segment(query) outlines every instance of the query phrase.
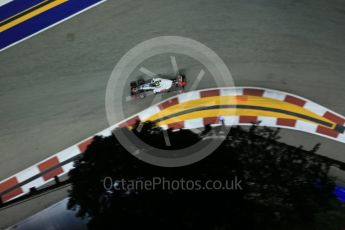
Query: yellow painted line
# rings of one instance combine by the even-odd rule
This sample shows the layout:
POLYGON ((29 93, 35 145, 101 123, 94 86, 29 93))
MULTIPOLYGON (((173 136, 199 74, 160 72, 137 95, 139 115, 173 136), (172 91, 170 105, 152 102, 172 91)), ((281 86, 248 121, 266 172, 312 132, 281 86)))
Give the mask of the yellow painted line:
POLYGON ((156 120, 159 118, 179 112, 186 110, 188 110, 199 107, 204 106, 210 106, 224 104, 238 104, 238 97, 232 96, 226 96, 220 97, 222 96, 218 96, 216 97, 208 97, 189 101, 172 106, 169 107, 152 116, 147 118, 147 120, 156 120))
POLYGON ((50 3, 27 14, 4 25, 0 27, 0 32, 2 32, 25 21, 38 15, 44 12, 61 4, 68 1, 69 0, 57 0, 50 3))
POLYGON ((45 0, 37 4, 26 9, 25 10, 18 13, 14 15, 12 15, 12 16, 1 21, 0 23, 3 23, 5 21, 15 17, 21 14, 23 14, 23 13, 28 11, 31 10, 31 9, 36 7, 40 5, 45 3, 46 2, 50 0, 45 0))
POLYGON ((311 123, 315 123, 314 122, 300 118, 297 118, 294 116, 266 111, 259 110, 241 109, 211 109, 213 110, 209 110, 193 112, 179 116, 168 119, 157 123, 158 126, 171 124, 176 122, 199 118, 215 117, 224 116, 256 116, 273 117, 299 120, 311 123))
MULTIPOLYGON (((259 106, 277 109, 280 109, 305 115, 316 119, 331 123, 332 123, 335 128, 335 123, 304 108, 287 102, 269 98, 254 96, 218 96, 214 97, 208 97, 190 101, 169 107, 150 117, 146 120, 156 120, 163 117, 182 111, 204 106, 227 105, 231 104, 244 105, 259 106)), ((258 110, 246 109, 218 109, 194 112, 164 121, 163 121, 158 124, 167 124, 175 122, 189 119, 209 117, 220 116, 220 115, 227 116, 233 115, 244 116, 263 116, 281 118, 286 118, 298 120, 302 120, 307 122, 314 123, 314 122, 290 115, 274 112, 258 110)))

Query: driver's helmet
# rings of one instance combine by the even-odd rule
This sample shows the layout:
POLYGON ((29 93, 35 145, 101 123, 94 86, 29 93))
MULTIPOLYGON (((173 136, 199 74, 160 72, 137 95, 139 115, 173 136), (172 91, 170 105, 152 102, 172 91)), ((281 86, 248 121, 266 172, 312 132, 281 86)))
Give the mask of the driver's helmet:
POLYGON ((160 80, 155 78, 154 77, 151 81, 151 85, 155 87, 159 87, 160 83, 160 80))

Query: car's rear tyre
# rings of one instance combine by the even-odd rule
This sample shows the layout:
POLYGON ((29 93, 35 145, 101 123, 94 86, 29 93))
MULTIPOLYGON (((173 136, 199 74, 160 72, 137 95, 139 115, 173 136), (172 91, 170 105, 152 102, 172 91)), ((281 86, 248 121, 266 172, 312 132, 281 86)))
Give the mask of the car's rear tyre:
POLYGON ((145 80, 143 79, 139 79, 137 82, 137 83, 139 86, 145 84, 145 80))

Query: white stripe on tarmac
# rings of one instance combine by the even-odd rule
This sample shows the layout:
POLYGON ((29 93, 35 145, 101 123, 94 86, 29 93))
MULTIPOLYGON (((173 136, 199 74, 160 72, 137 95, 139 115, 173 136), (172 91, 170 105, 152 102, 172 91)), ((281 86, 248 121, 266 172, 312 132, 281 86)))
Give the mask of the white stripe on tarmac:
POLYGON ((0 0, 0 7, 7 4, 8 3, 14 1, 12 0, 0 0))
POLYGON ((190 89, 188 90, 192 91, 196 90, 199 84, 205 73, 206 72, 202 69, 199 73, 196 79, 193 83, 190 89))
POLYGON ((98 5, 107 1, 108 0, 103 0, 101 1, 96 3, 74 14, 70 15, 70 16, 59 21, 45 28, 34 33, 29 36, 26 37, 22 39, 17 41, 17 42, 12 43, 9 45, 1 49, 0 48, 0 52, 5 50, 22 42, 30 38, 55 26, 76 16, 98 5))
POLYGON ((139 70, 139 71, 148 76, 152 78, 154 78, 158 77, 158 75, 152 72, 144 67, 141 67, 139 70))
POLYGON ((171 146, 171 144, 168 134, 166 130, 163 130, 163 134, 166 146, 171 146))
POLYGON ((175 75, 177 75, 179 71, 178 68, 176 60, 176 57, 174 56, 170 56, 171 62, 173 69, 175 75))

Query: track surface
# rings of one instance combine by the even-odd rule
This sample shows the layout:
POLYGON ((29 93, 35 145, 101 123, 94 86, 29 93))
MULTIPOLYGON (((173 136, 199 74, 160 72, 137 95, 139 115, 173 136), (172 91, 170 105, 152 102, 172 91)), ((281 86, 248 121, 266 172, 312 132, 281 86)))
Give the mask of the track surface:
MULTIPOLYGON (((345 65, 345 3, 336 0, 326 1, 276 1, 272 0, 252 1, 238 0, 234 1, 220 0, 160 1, 111 0, 99 6, 5 51, 0 54, 0 125, 0 179, 3 179, 107 127, 104 100, 107 81, 115 64, 127 51, 140 42, 157 36, 172 35, 188 37, 201 42, 216 52, 229 68, 237 86, 242 85, 264 87, 286 91, 305 97, 344 115, 345 83, 344 79, 345 65)), ((309 147, 318 142, 324 143, 319 153, 345 161, 344 146, 333 141, 294 131, 283 131, 284 140, 291 144, 302 144, 309 147)), ((169 60, 162 59, 147 63, 146 67, 158 73, 172 73, 169 60)), ((138 103, 132 102, 125 108, 127 115, 140 111, 150 104, 150 98, 138 103)), ((178 65, 185 70, 191 83, 196 76, 198 68, 187 62, 178 65)), ((212 81, 206 77, 200 82, 199 89, 212 87, 212 81)))

